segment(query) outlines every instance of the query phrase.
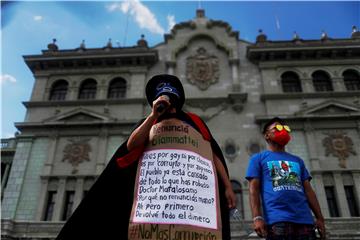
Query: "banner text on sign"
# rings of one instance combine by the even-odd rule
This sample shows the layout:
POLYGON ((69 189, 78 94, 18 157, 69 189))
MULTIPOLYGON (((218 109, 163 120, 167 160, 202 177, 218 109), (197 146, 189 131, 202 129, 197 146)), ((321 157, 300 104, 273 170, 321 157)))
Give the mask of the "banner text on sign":
POLYGON ((143 223, 186 224, 208 228, 217 229, 216 200, 215 175, 212 163, 198 154, 191 151, 175 149, 158 149, 144 152, 140 162, 140 170, 138 192, 138 197, 136 200, 134 223, 143 223))

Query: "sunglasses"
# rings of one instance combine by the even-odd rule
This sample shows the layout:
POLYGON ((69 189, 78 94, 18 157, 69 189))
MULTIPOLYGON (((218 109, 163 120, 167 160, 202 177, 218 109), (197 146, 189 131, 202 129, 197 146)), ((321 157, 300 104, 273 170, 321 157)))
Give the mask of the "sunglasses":
POLYGON ((286 125, 276 124, 275 126, 269 129, 270 130, 274 129, 274 128, 278 130, 278 131, 282 131, 284 128, 287 132, 291 132, 291 131, 290 127, 286 125))

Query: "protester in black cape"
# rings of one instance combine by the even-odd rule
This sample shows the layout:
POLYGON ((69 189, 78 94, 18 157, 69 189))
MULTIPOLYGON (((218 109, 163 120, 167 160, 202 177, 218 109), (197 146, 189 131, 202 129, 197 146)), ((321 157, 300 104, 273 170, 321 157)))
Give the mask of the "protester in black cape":
POLYGON ((143 129, 151 127, 155 118, 157 123, 164 119, 175 118, 182 120, 193 127, 204 136, 204 138, 210 141, 213 152, 215 156, 214 162, 218 173, 218 180, 221 218, 222 222, 222 239, 226 240, 230 239, 229 208, 234 208, 236 203, 236 199, 229 180, 227 167, 221 149, 211 134, 207 126, 199 117, 192 113, 186 113, 181 110, 185 100, 185 95, 183 87, 180 81, 176 76, 164 74, 162 75, 157 75, 150 79, 146 87, 146 93, 147 99, 152 108, 152 113, 146 118, 139 121, 131 135, 117 150, 102 173, 89 191, 86 196, 61 230, 56 239, 60 240, 81 239, 117 239, 122 240, 128 238, 128 230, 129 222, 134 195, 134 191, 138 160, 144 148, 145 144, 138 142, 137 133, 143 129))

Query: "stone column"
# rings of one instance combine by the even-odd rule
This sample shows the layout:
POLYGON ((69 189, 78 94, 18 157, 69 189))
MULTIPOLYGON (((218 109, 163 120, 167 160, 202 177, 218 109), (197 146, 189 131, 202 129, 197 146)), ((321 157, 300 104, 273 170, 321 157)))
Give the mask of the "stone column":
POLYGON ((176 64, 176 62, 172 61, 167 61, 166 63, 167 73, 171 75, 174 75, 176 64))
POLYGON ((83 197, 84 178, 77 178, 76 183, 75 194, 74 198, 74 202, 72 212, 77 208, 81 201, 83 197))
POLYGON ((31 101, 40 101, 45 100, 45 101, 49 99, 50 91, 50 87, 52 86, 47 86, 48 82, 48 77, 43 75, 44 74, 35 74, 35 82, 33 86, 31 98, 31 101))
POLYGON ((42 221, 43 219, 44 211, 46 206, 48 187, 48 179, 41 179, 41 190, 39 195, 38 204, 37 210, 35 216, 35 221, 42 221))
POLYGON ((336 77, 332 78, 332 80, 334 91, 346 91, 346 89, 343 78, 341 77, 336 77))
POLYGON ((358 119, 357 124, 357 131, 360 139, 360 122, 358 119))
POLYGON ((54 158, 55 160, 56 149, 58 142, 58 135, 57 131, 52 133, 49 136, 49 143, 48 156, 44 164, 43 170, 42 171, 42 175, 50 175, 52 170, 53 164, 54 158))
POLYGON ((106 157, 108 137, 108 132, 106 128, 102 128, 100 132, 98 137, 98 141, 97 145, 98 149, 97 148, 97 153, 96 160, 97 158, 96 167, 96 173, 94 174, 100 175, 104 168, 106 163, 106 157))
POLYGON ((52 217, 52 221, 61 221, 62 214, 64 206, 64 202, 66 186, 66 178, 60 178, 59 181, 56 197, 55 203, 53 216, 52 217))
POLYGON ((326 196, 324 182, 323 184, 322 174, 320 173, 315 173, 317 174, 313 174, 313 178, 314 184, 313 184, 316 195, 319 202, 321 211, 323 215, 325 218, 330 217, 328 207, 326 196))
POLYGON ((312 80, 311 78, 302 78, 301 80, 303 92, 315 92, 312 80))
POLYGON ((106 99, 107 97, 107 93, 108 85, 107 87, 106 82, 105 80, 101 80, 97 87, 97 92, 95 100, 96 99, 106 99))
POLYGON ((305 132, 306 142, 308 146, 309 152, 309 158, 311 166, 311 170, 320 170, 320 165, 318 156, 316 143, 315 138, 314 128, 312 127, 311 122, 307 121, 304 124, 304 128, 305 132))
POLYGON ((343 217, 350 217, 350 212, 349 210, 345 192, 342 178, 341 173, 335 173, 333 174, 335 183, 335 187, 337 198, 339 204, 340 216, 343 217))
POLYGON ((354 172, 353 175, 353 179, 355 187, 355 192, 354 192, 357 199, 356 198, 357 202, 359 208, 360 206, 359 206, 360 204, 360 172, 354 172))
POLYGON ((232 70, 233 89, 231 90, 234 92, 239 92, 240 90, 240 83, 238 73, 239 61, 240 63, 239 59, 230 59, 229 62, 231 66, 232 70))
POLYGON ((69 84, 68 93, 66 97, 66 100, 77 100, 78 96, 79 87, 77 86, 76 81, 71 81, 69 84))

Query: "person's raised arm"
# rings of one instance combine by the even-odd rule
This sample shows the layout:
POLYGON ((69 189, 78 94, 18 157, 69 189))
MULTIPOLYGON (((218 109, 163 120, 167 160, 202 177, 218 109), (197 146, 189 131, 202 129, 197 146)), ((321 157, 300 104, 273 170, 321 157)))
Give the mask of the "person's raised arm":
POLYGON ((131 151, 138 147, 143 145, 148 141, 150 130, 156 119, 164 113, 167 109, 167 108, 163 109, 163 111, 159 112, 157 110, 160 104, 164 104, 168 106, 169 108, 170 104, 168 97, 163 96, 158 97, 153 103, 152 111, 142 124, 137 128, 133 131, 129 138, 127 143, 127 147, 128 151, 131 151))

